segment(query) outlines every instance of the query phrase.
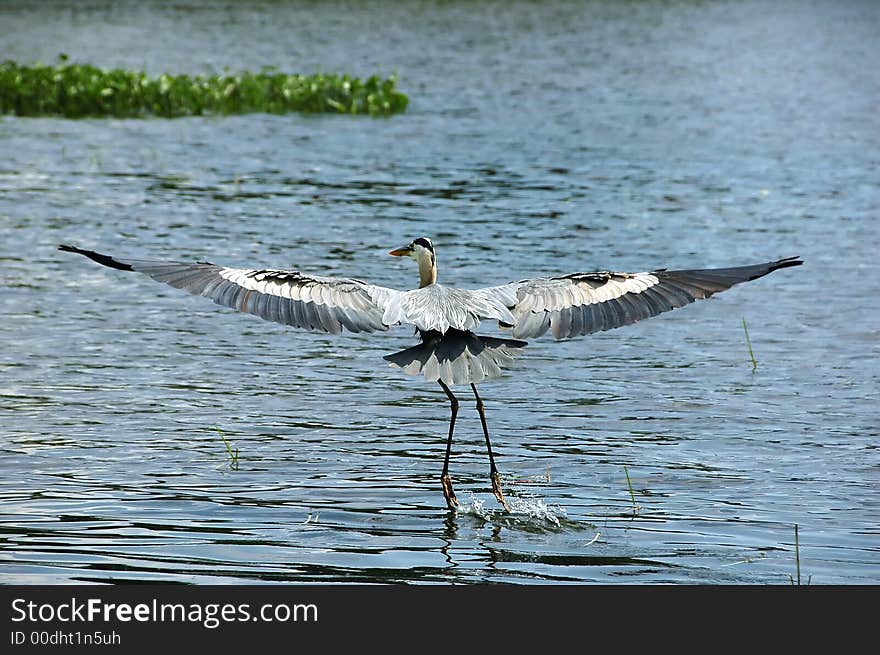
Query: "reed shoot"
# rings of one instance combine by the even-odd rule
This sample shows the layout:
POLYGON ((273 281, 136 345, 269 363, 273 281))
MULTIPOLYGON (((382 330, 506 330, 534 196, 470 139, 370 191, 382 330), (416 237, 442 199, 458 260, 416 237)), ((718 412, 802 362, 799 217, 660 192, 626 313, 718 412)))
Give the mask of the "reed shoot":
POLYGON ((746 322, 745 318, 743 316, 742 321, 745 334, 746 341, 749 353, 753 367, 753 372, 757 367, 757 362, 755 357, 750 339, 746 322))
POLYGON ((633 487, 628 471, 626 464, 623 465, 630 495, 633 509, 633 515, 635 516, 641 508, 636 504, 633 487))
POLYGON ((216 429, 221 438, 226 448, 229 459, 229 466, 231 470, 239 471, 239 449, 234 447, 234 449, 224 434, 220 429, 216 429))
MULTIPOLYGON (((799 551, 799 533, 798 524, 794 524, 795 540, 795 551, 796 573, 796 578, 790 575, 789 576, 792 585, 801 586, 800 556, 799 551)), ((809 576, 806 584, 809 585, 811 581, 812 576, 809 576)))

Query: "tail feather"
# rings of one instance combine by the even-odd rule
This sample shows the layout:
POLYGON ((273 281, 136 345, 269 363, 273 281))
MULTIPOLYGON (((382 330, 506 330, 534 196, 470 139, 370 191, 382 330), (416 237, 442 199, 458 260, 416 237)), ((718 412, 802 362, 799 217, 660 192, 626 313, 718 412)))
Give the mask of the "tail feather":
POLYGON ((399 352, 384 356, 385 361, 411 375, 422 375, 429 381, 442 380, 446 385, 478 383, 501 375, 502 371, 528 343, 524 341, 481 336, 470 332, 451 330, 444 334, 434 333, 423 335, 423 342, 417 345, 399 352))

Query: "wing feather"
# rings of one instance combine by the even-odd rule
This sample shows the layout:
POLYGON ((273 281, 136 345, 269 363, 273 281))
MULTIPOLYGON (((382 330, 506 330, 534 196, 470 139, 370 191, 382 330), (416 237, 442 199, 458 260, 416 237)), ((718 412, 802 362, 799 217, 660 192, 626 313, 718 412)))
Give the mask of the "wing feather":
POLYGON ((513 326, 513 337, 527 338, 540 336, 550 329, 555 339, 564 339, 619 327, 678 308, 725 290, 739 283, 756 279, 778 269, 803 264, 799 258, 791 257, 761 264, 727 268, 667 271, 663 269, 652 272, 632 273, 607 272, 577 273, 555 277, 533 278, 501 286, 478 290, 489 297, 504 298, 514 318, 513 322, 502 321, 513 326))
POLYGON ((141 272, 173 287, 210 298, 216 303, 283 324, 331 333, 385 330, 396 324, 409 323, 424 331, 474 330, 484 318, 496 320, 502 325, 513 326, 514 338, 538 337, 551 329, 554 338, 563 339, 623 326, 685 305, 782 268, 803 264, 797 257, 741 267, 632 273, 592 272, 530 279, 476 290, 463 290, 435 284, 405 292, 348 278, 327 277, 286 270, 228 268, 212 264, 120 259, 69 246, 60 246, 61 250, 81 254, 103 265, 122 270, 141 272))
POLYGON ((60 246, 61 250, 78 253, 108 267, 143 273, 158 281, 194 294, 207 297, 219 304, 272 321, 297 327, 337 334, 344 328, 352 332, 387 330, 392 323, 383 322, 386 305, 404 293, 353 279, 311 275, 295 271, 265 269, 257 270, 229 268, 207 263, 188 263, 117 258, 69 246, 60 246))

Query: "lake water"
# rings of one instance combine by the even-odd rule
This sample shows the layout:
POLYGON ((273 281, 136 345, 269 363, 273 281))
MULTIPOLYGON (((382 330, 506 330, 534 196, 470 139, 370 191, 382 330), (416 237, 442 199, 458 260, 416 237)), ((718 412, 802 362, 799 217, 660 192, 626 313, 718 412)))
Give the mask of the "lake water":
POLYGON ((287 72, 397 73, 411 107, 392 119, 297 115, 81 121, 0 117, 0 469, 0 582, 567 582, 788 584, 796 573, 794 526, 799 525, 801 576, 815 584, 880 583, 880 422, 878 217, 880 213, 880 6, 873 2, 301 3, 252 2, 68 4, 5 2, 0 10, 0 56, 22 62, 70 60, 158 73, 257 70, 269 64, 287 72), (800 254, 807 262, 681 310, 622 329, 566 342, 538 338, 504 378, 480 386, 511 512, 505 515, 491 495, 481 426, 464 387, 451 471, 464 511, 448 513, 439 484, 449 409, 440 387, 390 369, 380 357, 415 343, 410 330, 334 337, 288 329, 55 250, 64 242, 123 256, 293 268, 406 288, 418 285, 415 267, 386 253, 420 235, 434 238, 442 283, 478 287, 538 275, 609 268, 630 271, 736 265, 800 254), (742 324, 745 317, 758 365, 753 372, 742 324), (240 453, 238 470, 231 468, 223 437, 240 453))

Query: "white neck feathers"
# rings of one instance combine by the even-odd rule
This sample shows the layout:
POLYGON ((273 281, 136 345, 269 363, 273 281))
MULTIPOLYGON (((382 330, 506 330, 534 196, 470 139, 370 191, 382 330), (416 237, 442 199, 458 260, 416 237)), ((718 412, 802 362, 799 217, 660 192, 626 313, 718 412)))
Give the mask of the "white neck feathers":
POLYGON ((428 286, 436 283, 437 275, 437 271, 435 255, 426 249, 420 251, 419 256, 417 260, 419 269, 420 281, 420 288, 428 286))

